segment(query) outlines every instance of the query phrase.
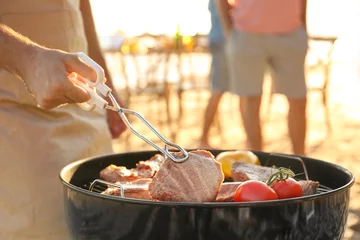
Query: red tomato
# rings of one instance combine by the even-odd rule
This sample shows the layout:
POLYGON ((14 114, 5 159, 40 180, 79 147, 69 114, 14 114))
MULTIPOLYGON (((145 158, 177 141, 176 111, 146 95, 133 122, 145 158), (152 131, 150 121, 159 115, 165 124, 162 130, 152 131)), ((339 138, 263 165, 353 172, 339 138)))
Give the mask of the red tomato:
POLYGON ((275 180, 272 185, 273 190, 277 193, 279 199, 292 198, 297 197, 301 197, 302 195, 302 189, 301 185, 294 179, 292 178, 288 178, 285 180, 275 180))
POLYGON ((274 200, 278 199, 277 195, 273 189, 263 182, 254 180, 249 180, 239 185, 239 186, 236 191, 234 197, 234 201, 237 202, 248 202, 259 201, 270 200, 274 200))

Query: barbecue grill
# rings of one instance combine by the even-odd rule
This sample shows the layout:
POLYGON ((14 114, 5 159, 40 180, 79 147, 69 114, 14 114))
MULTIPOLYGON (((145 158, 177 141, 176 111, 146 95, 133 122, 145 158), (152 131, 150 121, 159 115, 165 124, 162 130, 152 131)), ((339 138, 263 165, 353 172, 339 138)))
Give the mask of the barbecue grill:
MULTIPOLYGON (((60 178, 64 186, 65 211, 69 230, 73 239, 120 240, 154 239, 159 240, 212 240, 227 239, 275 240, 307 240, 343 239, 348 213, 350 189, 354 182, 354 178, 351 172, 340 166, 320 160, 302 157, 309 179, 320 182, 321 186, 319 194, 290 199, 261 202, 249 202, 245 203, 227 202, 196 203, 188 202, 159 202, 98 194, 101 190, 94 188, 90 192, 89 187, 94 180, 99 178, 100 171, 111 164, 120 165, 132 168, 141 160, 146 160, 159 152, 153 151, 140 151, 102 156, 78 161, 68 165, 60 172, 60 178)), ((304 173, 303 165, 291 155, 274 155, 263 152, 254 152, 258 157, 262 165, 267 166, 290 167, 296 173, 304 173)), ((214 156, 225 150, 210 150, 214 156)), ((305 174, 301 174, 299 178, 306 179, 305 174)))

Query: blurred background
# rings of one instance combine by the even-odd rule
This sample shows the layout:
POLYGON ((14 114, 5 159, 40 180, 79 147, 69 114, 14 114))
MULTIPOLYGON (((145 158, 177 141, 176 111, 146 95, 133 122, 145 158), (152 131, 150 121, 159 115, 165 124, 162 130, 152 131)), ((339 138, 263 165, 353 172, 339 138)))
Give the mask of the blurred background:
MULTIPOLYGON (((207 0, 101 0, 91 0, 92 6, 100 41, 116 87, 129 108, 139 112, 166 138, 188 148, 197 148, 200 140, 205 107, 210 94, 209 75, 211 57, 208 52, 207 35, 211 26, 207 0)), ((360 26, 360 0, 310 0, 308 4, 308 16, 309 48, 306 64, 307 83, 309 87, 308 100, 308 119, 307 152, 308 156, 339 164, 351 170, 356 177, 360 176, 359 159, 357 152, 360 147, 359 135, 360 123, 360 26)), ((264 151, 290 153, 291 145, 287 134, 286 123, 287 103, 285 97, 278 95, 271 95, 269 87, 270 77, 266 77, 262 109, 262 117, 264 125, 264 151)), ((214 147, 222 149, 245 148, 245 135, 238 111, 238 98, 228 93, 222 98, 215 122, 210 131, 210 142, 214 147)), ((153 149, 128 131, 113 143, 116 152, 153 149)), ((359 222, 360 202, 352 200, 346 239, 360 239, 360 226, 359 222)), ((135 119, 130 118, 132 124, 139 132, 158 143, 158 139, 145 126, 135 119)), ((358 180, 352 190, 352 198, 360 195, 360 186, 358 180)))

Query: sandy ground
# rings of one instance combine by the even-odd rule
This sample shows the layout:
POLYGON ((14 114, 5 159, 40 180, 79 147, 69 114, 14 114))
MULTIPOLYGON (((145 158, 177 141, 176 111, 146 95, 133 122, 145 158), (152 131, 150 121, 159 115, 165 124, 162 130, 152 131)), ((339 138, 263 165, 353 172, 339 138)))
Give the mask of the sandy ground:
MULTIPOLYGON (((330 84, 329 94, 330 98, 328 108, 330 113, 331 131, 327 129, 324 116, 324 110, 321 100, 321 95, 317 92, 308 92, 308 121, 307 152, 308 156, 332 162, 351 170, 357 180, 360 179, 360 168, 357 167, 359 159, 357 155, 360 148, 359 134, 360 124, 360 113, 359 108, 360 96, 359 92, 360 79, 354 67, 347 64, 338 64, 333 66, 330 84)), ((156 129, 168 139, 172 139, 177 143, 186 148, 194 148, 198 147, 202 126, 204 111, 209 94, 209 90, 193 90, 185 92, 183 101, 185 112, 182 118, 178 118, 178 99, 173 94, 171 107, 172 119, 172 124, 166 124, 166 118, 164 101, 161 97, 139 96, 133 98, 130 107, 139 112, 154 125, 156 129), (176 133, 176 138, 171 138, 171 132, 176 133)), ((221 102, 218 121, 211 130, 211 142, 214 147, 220 149, 245 148, 245 139, 243 129, 238 111, 238 102, 237 97, 230 94, 225 94, 221 102)), ((268 94, 264 95, 262 112, 264 120, 264 136, 265 142, 264 151, 273 152, 291 153, 291 145, 287 134, 286 121, 287 103, 285 97, 275 95, 270 110, 268 106, 268 94)), ((351 190, 351 196, 348 226, 344 239, 351 240, 360 239, 360 187, 360 182, 356 181, 351 190)), ((154 149, 128 132, 119 139, 114 141, 114 147, 116 152, 154 149)), ((136 120, 131 120, 135 129, 151 139, 158 140, 145 127, 136 120)), ((316 70, 308 74, 309 85, 315 85, 322 82, 322 73, 316 70)))

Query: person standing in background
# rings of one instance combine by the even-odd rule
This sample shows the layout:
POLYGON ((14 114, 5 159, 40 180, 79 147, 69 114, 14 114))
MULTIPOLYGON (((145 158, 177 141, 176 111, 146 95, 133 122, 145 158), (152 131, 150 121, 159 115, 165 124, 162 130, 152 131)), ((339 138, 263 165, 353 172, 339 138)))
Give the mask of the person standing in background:
POLYGON ((209 0, 208 8, 210 12, 211 18, 211 28, 208 36, 209 46, 210 53, 212 58, 210 70, 211 94, 210 98, 207 105, 205 112, 203 128, 202 135, 200 142, 200 148, 204 148, 207 149, 212 148, 209 143, 209 138, 208 134, 215 115, 217 111, 219 103, 224 92, 228 91, 229 83, 228 67, 227 60, 225 54, 225 41, 221 24, 214 0, 209 0))
POLYGON ((264 73, 268 65, 273 72, 273 92, 283 94, 287 97, 289 105, 288 116, 288 130, 294 153, 300 155, 305 155, 306 121, 306 114, 307 90, 304 71, 304 64, 308 46, 306 16, 307 0, 235 0, 231 15, 228 0, 215 0, 218 9, 224 33, 228 41, 228 49, 227 53, 229 66, 232 92, 240 96, 240 108, 249 148, 255 150, 263 150, 262 128, 260 118, 260 110, 264 73))
POLYGON ((81 102, 89 99, 85 92, 71 84, 67 77, 72 71, 94 80, 92 76, 94 72, 72 53, 83 52, 103 67, 109 88, 113 88, 110 75, 105 63, 98 41, 89 0, 40 0, 34 1, 10 0, 0 0, 0 51, 1 55, 0 66, 0 161, 1 165, 0 172, 1 179, 0 184, 0 239, 13 240, 68 240, 63 203, 63 189, 58 176, 61 168, 73 161, 93 156, 113 153, 111 137, 117 138, 126 128, 124 124, 116 112, 97 109, 87 112, 75 104, 70 104, 56 108, 59 104, 81 102))

